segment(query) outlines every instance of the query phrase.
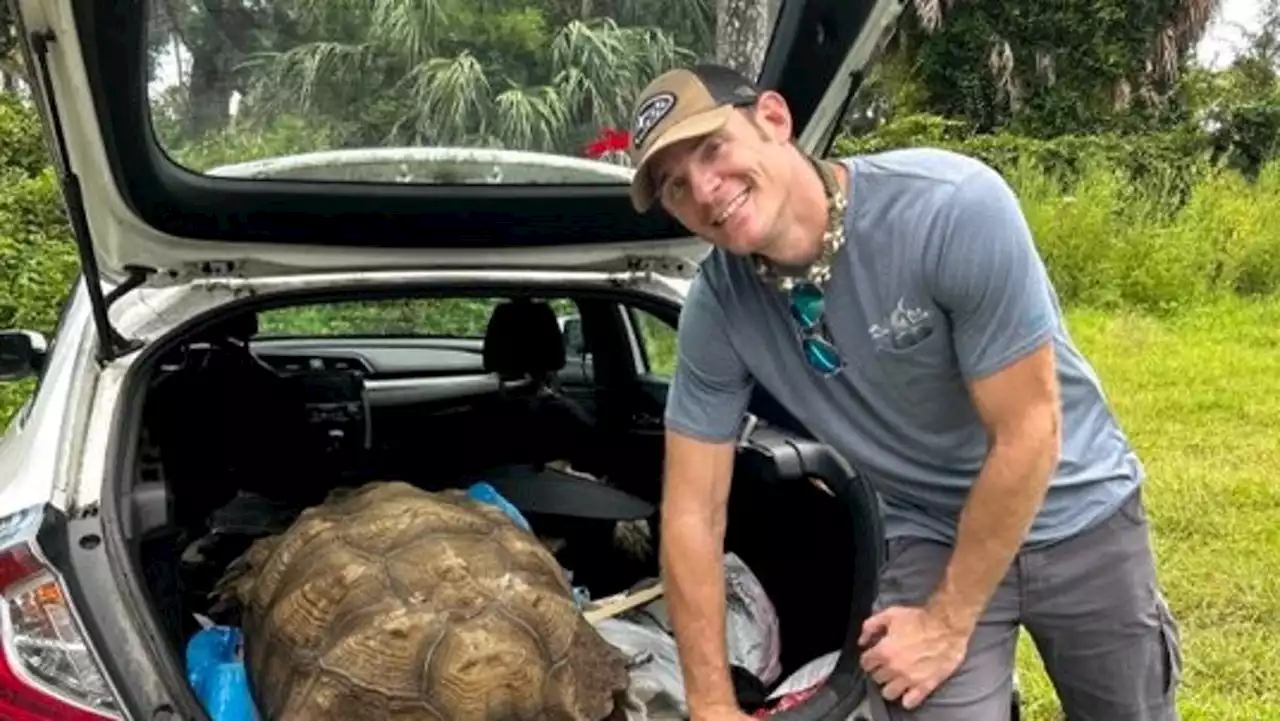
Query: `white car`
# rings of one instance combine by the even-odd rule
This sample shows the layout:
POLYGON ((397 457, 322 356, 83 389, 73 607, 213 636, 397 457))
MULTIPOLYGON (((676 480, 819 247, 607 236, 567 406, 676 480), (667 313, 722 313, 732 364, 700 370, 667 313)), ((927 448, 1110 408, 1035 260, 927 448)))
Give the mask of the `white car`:
MULTIPOLYGON (((52 340, 19 328, 0 335, 0 378, 38 377, 38 387, 7 428, 0 449, 0 719, 208 719, 188 681, 183 650, 203 611, 201 594, 224 547, 196 543, 266 533, 278 509, 308 502, 335 484, 391 474, 424 484, 533 454, 535 463, 585 452, 623 497, 654 513, 658 506, 666 377, 653 368, 639 316, 674 329, 687 285, 706 246, 659 212, 636 216, 627 199, 628 170, 620 165, 547 154, 462 148, 372 148, 265 159, 198 174, 175 165, 157 146, 147 118, 144 4, 130 0, 16 0, 22 35, 83 266, 52 340), (456 337, 269 334, 266 319, 294 309, 350 301, 400 303, 407 297, 490 299, 509 316, 504 337, 461 334, 456 337), (487 181, 454 185, 368 180, 444 162, 487 181), (228 511, 228 502, 270 496, 283 504, 228 511), (548 327, 538 321, 553 317, 542 297, 576 305, 548 327), (545 415, 547 397, 568 414, 545 415)), ((743 440, 727 542, 759 575, 778 610, 786 672, 834 649, 852 649, 870 607, 882 552, 874 496, 827 448, 809 440, 777 402, 762 393, 753 410, 761 421, 743 440)), ((805 0, 784 3, 763 75, 792 102, 802 146, 819 152, 830 142, 847 99, 903 6, 895 0, 805 0)), ((845 653, 821 692, 778 718, 844 721, 866 700, 855 653, 845 653)), ((598 584, 626 585, 639 570, 604 563, 592 572, 598 584)), ((612 509, 596 507, 579 515, 608 518, 612 509)))

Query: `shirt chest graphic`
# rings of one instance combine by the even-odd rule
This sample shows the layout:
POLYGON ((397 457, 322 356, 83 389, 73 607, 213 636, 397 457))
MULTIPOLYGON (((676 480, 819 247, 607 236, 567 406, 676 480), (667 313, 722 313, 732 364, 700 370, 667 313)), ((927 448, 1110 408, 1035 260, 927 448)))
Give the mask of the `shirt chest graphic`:
POLYGON ((877 319, 868 326, 867 331, 874 347, 896 350, 905 350, 918 345, 931 337, 935 330, 935 312, 923 305, 908 300, 907 296, 901 295, 892 309, 887 312, 872 316, 877 319))

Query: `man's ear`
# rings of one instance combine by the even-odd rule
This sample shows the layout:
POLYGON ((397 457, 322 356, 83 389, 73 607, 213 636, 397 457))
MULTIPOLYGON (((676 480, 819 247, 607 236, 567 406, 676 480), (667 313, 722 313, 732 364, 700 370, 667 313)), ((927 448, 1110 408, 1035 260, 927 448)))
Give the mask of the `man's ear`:
POLYGON ((761 94, 755 106, 755 115, 758 125, 765 130, 775 142, 787 142, 791 140, 793 131, 792 118, 785 98, 778 92, 771 90, 765 90, 761 94))

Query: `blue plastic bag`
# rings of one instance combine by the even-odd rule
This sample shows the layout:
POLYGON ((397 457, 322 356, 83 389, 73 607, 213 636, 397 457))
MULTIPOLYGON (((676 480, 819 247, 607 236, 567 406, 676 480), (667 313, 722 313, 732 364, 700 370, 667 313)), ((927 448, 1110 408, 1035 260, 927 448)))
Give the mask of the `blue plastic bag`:
POLYGON ((488 483, 482 481, 472 484, 468 489, 468 496, 475 500, 496 506, 501 510, 522 528, 527 531, 532 531, 531 526, 517 508, 513 505, 492 486, 488 483))
POLYGON ((260 721, 249 687, 244 663, 240 657, 241 633, 239 628, 224 626, 211 626, 201 630, 189 640, 186 651, 187 674, 189 683, 212 721, 260 721))
MULTIPOLYGON (((532 532, 531 526, 519 510, 495 489, 491 484, 481 481, 475 483, 468 487, 468 496, 475 500, 493 505, 500 509, 518 525, 527 531, 532 532)), ((579 609, 583 608, 590 600, 589 590, 580 586, 574 586, 572 590, 575 602, 579 609)), ((569 581, 572 582, 572 574, 568 573, 569 581)))

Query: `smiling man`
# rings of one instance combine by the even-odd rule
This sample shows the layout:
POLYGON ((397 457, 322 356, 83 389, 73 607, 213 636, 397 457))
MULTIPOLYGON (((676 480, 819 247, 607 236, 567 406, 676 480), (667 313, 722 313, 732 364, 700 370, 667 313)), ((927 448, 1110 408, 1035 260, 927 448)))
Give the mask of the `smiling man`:
POLYGON ((725 654, 722 555, 725 511, 737 439, 753 385, 759 383, 875 484, 884 508, 888 550, 877 613, 864 625, 861 664, 877 684, 877 718, 941 720, 1008 718, 1017 628, 1024 626, 1034 637, 1069 718, 1133 721, 1177 719, 1174 701, 1181 664, 1177 627, 1159 591, 1141 493, 1144 470, 1109 408, 1097 376, 1069 338, 1054 291, 1012 190, 995 171, 975 160, 941 150, 913 149, 827 161, 810 158, 795 145, 786 99, 725 68, 700 66, 667 72, 649 85, 634 104, 632 201, 641 213, 656 203, 714 246, 693 284, 678 330, 678 361, 668 400, 662 560, 691 711, 696 721, 728 721, 743 717, 733 695, 725 654))

